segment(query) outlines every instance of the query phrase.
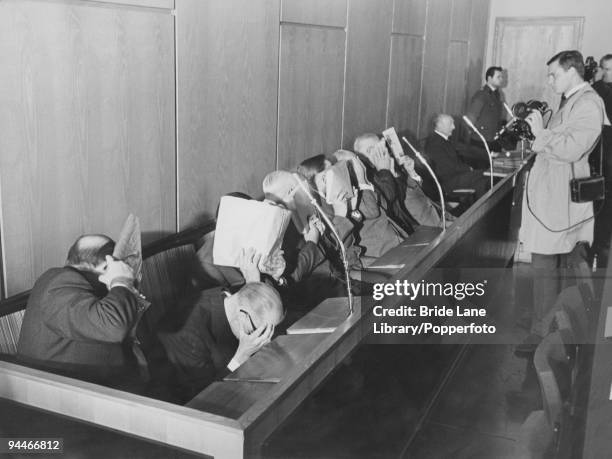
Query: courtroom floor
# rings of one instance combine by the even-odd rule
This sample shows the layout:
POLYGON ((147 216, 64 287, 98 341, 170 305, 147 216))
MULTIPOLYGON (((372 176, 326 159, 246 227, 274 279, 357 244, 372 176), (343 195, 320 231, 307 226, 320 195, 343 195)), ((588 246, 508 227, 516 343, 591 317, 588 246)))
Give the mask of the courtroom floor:
POLYGON ((516 325, 524 306, 530 303, 532 284, 525 266, 520 264, 507 271, 495 303, 488 313, 498 328, 498 344, 475 344, 470 346, 458 367, 445 386, 442 394, 424 419, 423 414, 433 390, 459 349, 459 345, 364 345, 357 350, 350 362, 323 384, 322 389, 307 401, 264 445, 263 458, 378 458, 451 459, 476 458, 508 459, 520 457, 520 427, 531 411, 541 409, 541 401, 535 373, 529 360, 513 355, 514 345, 522 341, 528 332, 516 325))

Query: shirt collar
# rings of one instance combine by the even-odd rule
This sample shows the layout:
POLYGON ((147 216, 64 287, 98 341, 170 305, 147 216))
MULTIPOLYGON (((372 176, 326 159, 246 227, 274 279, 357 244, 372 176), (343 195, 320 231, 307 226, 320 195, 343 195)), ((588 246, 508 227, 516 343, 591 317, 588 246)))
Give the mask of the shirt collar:
POLYGON ((562 95, 564 95, 566 99, 570 97, 588 84, 588 82, 582 82, 565 93, 562 95))
POLYGON ((442 137, 446 140, 448 141, 448 138, 450 138, 446 135, 437 130, 435 130, 433 131, 442 137))
POLYGON ((492 87, 492 86, 487 83, 486 82, 485 87, 488 87, 491 92, 496 92, 497 90, 497 88, 492 87))

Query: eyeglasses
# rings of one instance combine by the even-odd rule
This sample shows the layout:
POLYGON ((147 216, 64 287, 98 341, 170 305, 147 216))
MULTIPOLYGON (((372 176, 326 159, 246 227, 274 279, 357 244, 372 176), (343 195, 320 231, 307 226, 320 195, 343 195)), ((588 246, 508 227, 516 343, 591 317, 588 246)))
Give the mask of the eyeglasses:
POLYGON ((251 315, 247 311, 243 309, 239 309, 240 312, 246 315, 252 328, 250 333, 251 333, 257 329, 254 322, 253 321, 251 315))

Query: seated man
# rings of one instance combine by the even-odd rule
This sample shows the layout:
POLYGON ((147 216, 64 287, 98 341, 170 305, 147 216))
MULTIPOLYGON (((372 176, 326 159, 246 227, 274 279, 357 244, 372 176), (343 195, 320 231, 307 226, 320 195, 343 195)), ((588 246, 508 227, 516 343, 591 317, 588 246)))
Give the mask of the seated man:
POLYGON ((453 118, 449 115, 445 114, 438 114, 434 120, 434 132, 426 139, 425 146, 425 152, 433 164, 432 166, 445 192, 448 193, 456 189, 474 189, 476 200, 480 197, 487 191, 490 181, 488 177, 484 176, 482 170, 474 170, 460 159, 455 149, 449 139, 455 127, 453 118))
MULTIPOLYGON (((367 179, 366 168, 353 152, 338 150, 333 154, 337 161, 346 161, 350 171, 352 185, 354 189, 354 197, 347 199, 336 199, 332 204, 335 215, 344 217, 348 216, 354 223, 357 230, 356 243, 364 249, 363 255, 369 258, 370 262, 401 243, 410 234, 415 231, 410 226, 410 231, 405 231, 392 221, 384 210, 379 206, 379 196, 367 179)), ((369 265, 369 261, 362 256, 365 266, 369 265)), ((319 191, 323 192, 322 185, 318 184, 319 191)), ((329 173, 330 169, 323 173, 329 173)))
POLYGON ((138 294, 134 288, 134 273, 126 263, 112 259, 114 242, 105 235, 85 235, 78 238, 69 250, 65 267, 48 269, 36 282, 30 295, 23 320, 17 351, 19 359, 27 364, 69 376, 115 386, 137 380, 138 368, 130 341, 137 323, 148 305, 138 294))
POLYGON ((363 162, 368 166, 368 175, 376 188, 383 196, 387 202, 387 211, 394 220, 399 223, 396 217, 399 213, 399 221, 403 212, 407 212, 418 224, 428 226, 442 226, 442 220, 436 206, 425 194, 421 188, 420 183, 414 178, 417 174, 414 170, 414 162, 408 155, 402 158, 405 171, 397 170, 395 166, 395 160, 389 153, 384 140, 380 140, 376 134, 366 133, 356 138, 354 145, 354 151, 368 160, 363 162))
POLYGON ((174 310, 163 322, 164 328, 157 333, 171 367, 167 383, 174 393, 174 397, 182 403, 186 403, 214 380, 219 379, 233 371, 249 359, 249 357, 270 341, 274 333, 274 328, 283 320, 283 308, 279 294, 275 289, 265 283, 247 283, 239 291, 232 295, 227 295, 220 287, 204 291, 184 304, 179 310, 174 310))

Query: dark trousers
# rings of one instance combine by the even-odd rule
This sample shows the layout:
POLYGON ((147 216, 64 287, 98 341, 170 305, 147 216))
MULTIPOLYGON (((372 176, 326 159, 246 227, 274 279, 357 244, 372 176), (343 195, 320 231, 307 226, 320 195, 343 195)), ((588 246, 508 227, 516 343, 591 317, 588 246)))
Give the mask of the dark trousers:
POLYGON ((578 276, 578 271, 587 265, 587 245, 583 243, 578 243, 571 252, 563 254, 552 254, 552 255, 532 253, 533 305, 534 312, 532 322, 531 333, 544 337, 549 331, 544 329, 545 318, 554 305, 558 295, 565 286, 575 284, 578 276))

